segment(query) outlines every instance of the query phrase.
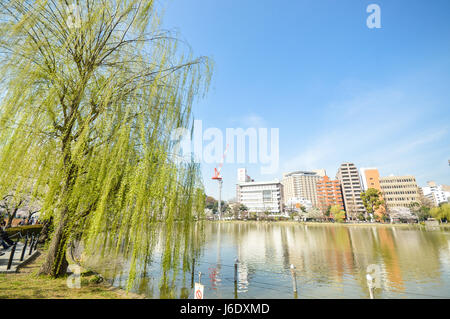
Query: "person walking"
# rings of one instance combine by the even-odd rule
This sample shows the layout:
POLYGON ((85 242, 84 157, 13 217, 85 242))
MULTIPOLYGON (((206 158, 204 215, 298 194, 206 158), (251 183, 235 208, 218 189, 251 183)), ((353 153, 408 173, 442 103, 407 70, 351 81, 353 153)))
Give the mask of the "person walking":
POLYGON ((0 238, 1 244, 5 250, 12 246, 14 243, 9 237, 6 231, 5 230, 6 224, 3 220, 0 225, 0 238))

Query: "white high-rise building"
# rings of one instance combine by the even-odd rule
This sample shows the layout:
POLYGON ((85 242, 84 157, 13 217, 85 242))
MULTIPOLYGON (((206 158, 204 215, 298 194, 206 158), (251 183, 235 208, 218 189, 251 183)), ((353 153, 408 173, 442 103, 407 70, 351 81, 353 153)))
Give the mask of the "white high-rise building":
POLYGON ((439 206, 442 202, 443 203, 449 202, 450 198, 450 192, 448 192, 444 191, 442 185, 437 185, 435 182, 432 181, 428 182, 426 187, 422 187, 422 191, 424 196, 429 199, 433 202, 435 206, 439 206))
POLYGON ((238 183, 245 182, 250 182, 251 180, 250 176, 247 175, 247 169, 245 168, 239 168, 237 172, 237 179, 238 183))

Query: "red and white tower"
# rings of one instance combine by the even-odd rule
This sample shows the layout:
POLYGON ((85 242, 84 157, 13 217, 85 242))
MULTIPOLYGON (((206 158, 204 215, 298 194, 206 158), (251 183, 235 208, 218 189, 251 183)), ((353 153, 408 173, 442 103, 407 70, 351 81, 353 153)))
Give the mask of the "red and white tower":
POLYGON ((221 203, 221 194, 222 190, 223 178, 221 175, 221 170, 223 166, 227 151, 229 145, 227 145, 221 160, 221 162, 218 167, 219 168, 214 168, 214 175, 212 178, 213 180, 217 180, 218 182, 219 193, 218 200, 218 206, 219 220, 223 219, 222 218, 221 203))

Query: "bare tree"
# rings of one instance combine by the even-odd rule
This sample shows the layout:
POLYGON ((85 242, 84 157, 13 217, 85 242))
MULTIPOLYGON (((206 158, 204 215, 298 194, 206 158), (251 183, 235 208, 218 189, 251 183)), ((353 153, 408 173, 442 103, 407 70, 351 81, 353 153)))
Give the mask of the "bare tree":
POLYGON ((24 198, 20 196, 16 196, 12 194, 10 194, 3 197, 0 203, 0 208, 4 209, 8 215, 8 219, 6 224, 6 228, 10 228, 12 226, 12 222, 13 220, 16 216, 19 209, 24 206, 25 202, 26 202, 24 198))

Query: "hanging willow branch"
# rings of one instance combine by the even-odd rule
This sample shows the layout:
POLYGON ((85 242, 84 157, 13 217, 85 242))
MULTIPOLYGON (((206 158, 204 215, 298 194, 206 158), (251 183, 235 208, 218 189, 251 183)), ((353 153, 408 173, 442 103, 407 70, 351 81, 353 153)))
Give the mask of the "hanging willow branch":
POLYGON ((67 268, 66 247, 74 239, 83 240, 87 252, 100 251, 109 254, 123 254, 131 258, 130 282, 134 279, 141 257, 148 256, 156 238, 155 231, 163 224, 167 231, 167 250, 163 260, 176 265, 178 256, 185 258, 190 246, 182 235, 191 232, 190 225, 195 213, 202 211, 204 198, 198 165, 191 163, 176 163, 170 139, 172 130, 181 127, 190 129, 192 104, 196 95, 206 93, 211 73, 209 60, 204 57, 196 58, 180 49, 175 36, 159 29, 160 23, 152 0, 75 0, 77 10, 66 0, 1 0, 0 5, 0 196, 13 189, 32 187, 34 193, 42 194, 44 216, 53 218, 55 226, 46 261, 41 269, 41 273, 57 276, 64 274, 67 268))

